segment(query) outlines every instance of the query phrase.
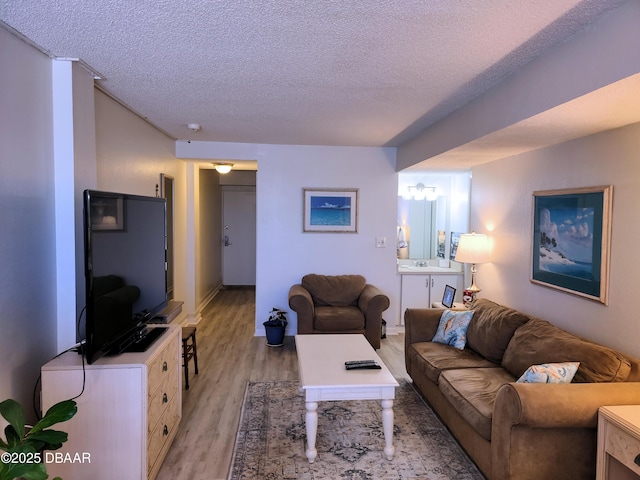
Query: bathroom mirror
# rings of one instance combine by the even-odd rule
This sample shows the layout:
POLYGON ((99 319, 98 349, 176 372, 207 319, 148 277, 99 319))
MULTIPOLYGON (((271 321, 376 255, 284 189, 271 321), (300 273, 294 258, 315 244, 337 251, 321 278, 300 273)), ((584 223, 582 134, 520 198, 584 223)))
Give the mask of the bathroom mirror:
POLYGON ((397 250, 399 259, 422 260, 436 259, 449 260, 451 248, 451 232, 465 233, 468 228, 470 176, 467 172, 435 174, 414 172, 410 173, 400 172, 398 176, 398 229, 397 250))

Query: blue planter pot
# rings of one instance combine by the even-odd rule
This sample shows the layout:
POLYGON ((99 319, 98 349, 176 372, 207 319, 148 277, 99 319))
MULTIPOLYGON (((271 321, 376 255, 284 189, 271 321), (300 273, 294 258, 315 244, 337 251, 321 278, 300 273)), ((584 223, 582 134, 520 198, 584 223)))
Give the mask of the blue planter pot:
POLYGON ((282 346, 284 342, 285 330, 285 326, 273 326, 265 325, 266 337, 268 346, 277 347, 282 346))

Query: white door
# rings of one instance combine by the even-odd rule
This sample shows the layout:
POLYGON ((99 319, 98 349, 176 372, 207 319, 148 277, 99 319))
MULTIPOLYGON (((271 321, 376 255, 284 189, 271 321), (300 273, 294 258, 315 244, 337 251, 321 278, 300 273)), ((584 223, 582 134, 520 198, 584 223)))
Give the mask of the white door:
POLYGON ((224 285, 256 285, 256 196, 255 187, 224 187, 222 193, 222 205, 223 209, 222 216, 223 225, 222 232, 223 238, 222 245, 222 280, 224 285))

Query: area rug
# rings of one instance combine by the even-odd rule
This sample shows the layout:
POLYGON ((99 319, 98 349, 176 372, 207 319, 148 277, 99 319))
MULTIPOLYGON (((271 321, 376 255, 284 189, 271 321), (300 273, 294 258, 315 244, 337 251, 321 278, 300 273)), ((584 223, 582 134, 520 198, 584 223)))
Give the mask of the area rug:
POLYGON ((430 408, 408 382, 401 380, 394 403, 394 433, 393 444, 397 450, 392 461, 385 460, 383 452, 384 444, 380 403, 376 401, 348 401, 320 402, 318 409, 318 430, 316 444, 319 457, 310 465, 305 455, 306 446, 304 397, 298 392, 298 382, 250 382, 247 387, 229 476, 230 480, 258 479, 263 480, 289 479, 304 480, 336 479, 353 480, 450 480, 484 480, 482 475, 430 408))

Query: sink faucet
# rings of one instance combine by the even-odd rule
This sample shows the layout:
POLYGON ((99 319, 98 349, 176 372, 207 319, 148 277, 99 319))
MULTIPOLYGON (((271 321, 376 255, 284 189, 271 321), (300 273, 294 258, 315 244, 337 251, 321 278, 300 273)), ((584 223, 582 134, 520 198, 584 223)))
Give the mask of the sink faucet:
POLYGON ((428 265, 427 261, 421 260, 423 261, 416 261, 415 264, 416 266, 421 267, 426 267, 428 265))

